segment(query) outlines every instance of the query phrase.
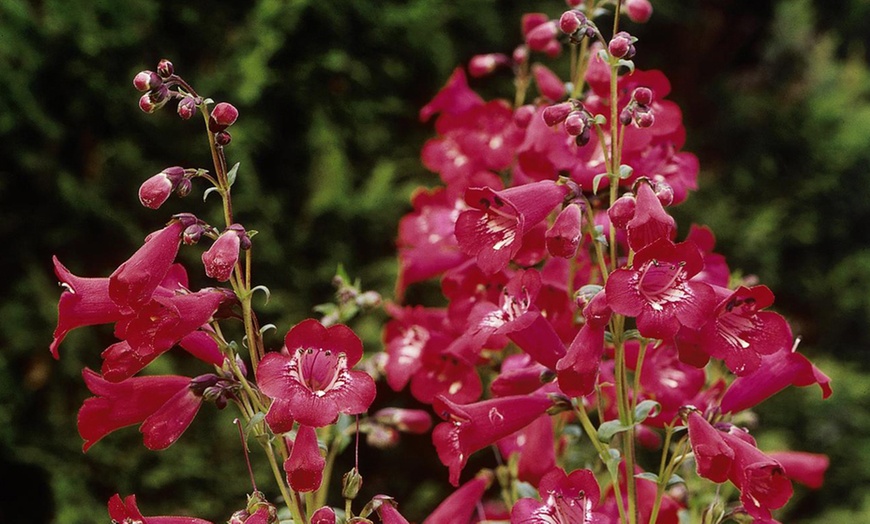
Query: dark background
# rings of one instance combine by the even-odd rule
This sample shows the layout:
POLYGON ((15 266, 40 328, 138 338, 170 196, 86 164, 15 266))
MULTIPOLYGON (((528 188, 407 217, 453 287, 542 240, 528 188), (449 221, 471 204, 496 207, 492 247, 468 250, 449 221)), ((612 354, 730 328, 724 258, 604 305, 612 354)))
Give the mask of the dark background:
MULTIPOLYGON (((456 67, 478 52, 510 52, 520 39, 519 16, 539 9, 557 18, 565 5, 559 1, 255 1, 251 2, 102 0, 56 1, 4 0, 0 5, 0 235, 4 248, 0 305, 0 522, 104 522, 106 501, 114 492, 138 493, 145 514, 188 512, 219 522, 243 505, 247 477, 229 413, 207 406, 178 444, 161 453, 146 452, 136 429, 119 431, 82 456, 74 417, 87 393, 80 375, 82 367, 99 368, 99 353, 112 340, 109 327, 80 329, 69 336, 56 363, 48 354, 59 292, 49 261, 54 253, 77 275, 106 276, 174 212, 191 211, 209 219, 218 200, 202 204, 198 191, 155 212, 140 207, 135 194, 140 182, 167 166, 208 167, 210 160, 199 118, 184 124, 170 108, 149 116, 138 110, 131 78, 166 56, 203 95, 234 103, 241 112, 227 155, 241 165, 235 200, 239 222, 257 230, 255 281, 272 289, 272 301, 261 309, 263 320, 279 327, 267 342, 277 348, 286 329, 331 297, 330 280, 340 262, 367 287, 391 296, 396 273, 393 239, 413 187, 439 183, 419 162, 419 149, 434 131, 415 117, 456 67)), ((794 448, 828 453, 833 460, 825 488, 814 493, 799 488, 783 522, 870 521, 870 413, 870 379, 866 362, 870 343, 870 124, 870 2, 863 0, 698 1, 657 0, 650 24, 626 26, 640 39, 635 61, 641 69, 661 68, 670 79, 688 131, 687 149, 701 158, 701 189, 675 212, 683 230, 694 221, 712 226, 733 270, 756 275, 777 294, 776 310, 787 316, 803 341, 800 348, 834 378, 835 397, 823 404, 814 390, 785 392, 759 408, 761 444, 766 449, 794 448)), ((426 437, 406 438, 397 450, 364 452, 365 497, 382 492, 397 496, 407 517, 420 520, 446 492, 446 477, 426 437)), ((377 314, 357 324, 369 351, 380 350, 377 314)), ((487 96, 512 96, 509 77, 472 84, 487 96)), ((190 363, 168 354, 151 370, 172 373, 190 363)), ((192 247, 181 253, 194 269, 201 250, 192 247)), ((378 403, 407 404, 404 396, 389 395, 378 403)))

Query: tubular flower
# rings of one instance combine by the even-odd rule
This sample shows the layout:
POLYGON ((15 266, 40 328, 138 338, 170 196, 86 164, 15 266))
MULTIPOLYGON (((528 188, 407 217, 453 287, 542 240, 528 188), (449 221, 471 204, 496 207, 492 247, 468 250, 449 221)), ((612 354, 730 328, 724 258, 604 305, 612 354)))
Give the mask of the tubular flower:
POLYGON ((257 368, 258 383, 262 392, 274 400, 266 417, 271 426, 273 421, 293 419, 305 426, 321 427, 334 423, 340 413, 357 414, 365 412, 376 396, 374 380, 365 372, 349 370, 361 359, 363 352, 362 341, 345 325, 336 325, 326 328, 315 319, 307 319, 294 326, 285 336, 285 352, 267 354, 257 368))
POLYGON ((472 479, 457 489, 449 496, 424 520, 422 524, 463 524, 470 523, 485 492, 492 482, 493 478, 492 472, 488 470, 483 470, 472 479))
POLYGON ((113 523, 122 524, 213 524, 203 519, 188 517, 177 517, 167 516, 147 517, 143 516, 138 508, 135 495, 129 495, 122 500, 119 494, 115 494, 110 499, 108 503, 108 511, 113 523))
POLYGON ((599 505, 600 489, 592 472, 588 470, 575 470, 569 476, 561 469, 555 468, 541 479, 539 490, 541 501, 530 498, 520 499, 515 505, 511 513, 510 524, 603 524, 609 521, 606 517, 593 511, 599 505))
POLYGON ((283 466, 286 473, 288 482, 292 489, 299 492, 309 492, 317 490, 320 486, 326 461, 320 453, 315 429, 309 426, 300 425, 289 458, 285 461, 283 466))

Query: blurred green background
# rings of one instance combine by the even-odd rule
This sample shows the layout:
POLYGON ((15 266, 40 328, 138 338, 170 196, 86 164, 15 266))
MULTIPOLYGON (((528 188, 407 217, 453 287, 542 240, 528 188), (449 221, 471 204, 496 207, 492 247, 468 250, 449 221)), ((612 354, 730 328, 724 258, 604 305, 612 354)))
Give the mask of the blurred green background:
MULTIPOLYGON (((115 492, 138 493, 145 514, 185 512, 220 522, 245 503, 246 472, 229 414, 206 406, 180 442, 162 453, 147 453, 135 428, 113 434, 83 456, 74 417, 87 393, 80 375, 82 367, 100 368, 99 352, 111 341, 110 327, 81 329, 68 336, 57 363, 48 354, 59 292, 49 261, 54 253, 77 275, 106 276, 174 212, 189 211, 210 218, 215 202, 172 199, 157 213, 140 207, 135 191, 143 180, 167 166, 208 167, 210 161, 199 119, 184 124, 169 110, 146 116, 137 108, 132 76, 166 56, 202 94, 234 103, 241 112, 227 155, 242 164, 235 197, 239 222, 257 230, 255 280, 273 290, 261 320, 280 326, 266 341, 276 348, 288 327, 331 298, 330 280, 339 262, 368 287, 390 296, 395 277, 394 238, 413 187, 438 183, 419 163, 419 149, 434 131, 415 117, 456 67, 478 52, 510 52, 519 41, 520 14, 540 10, 557 17, 564 8, 562 1, 306 0, 147 2, 136 0, 3 0, 0 5, 0 230, 3 246, 0 315, 0 523, 37 522, 82 523, 106 521, 105 501, 115 492)), ((866 0, 654 0, 655 12, 649 25, 627 27, 639 38, 637 66, 662 69, 674 84, 670 97, 683 107, 689 149, 701 158, 701 189, 675 212, 682 229, 695 222, 711 225, 732 268, 757 276, 777 293, 776 309, 790 319, 805 351, 834 379, 835 397, 822 403, 816 390, 787 391, 758 409, 762 446, 827 452, 833 459, 825 487, 813 493, 799 488, 782 522, 870 522, 870 377, 867 364, 870 317, 870 2, 866 0)), ((406 439, 397 450, 363 452, 364 497, 383 492, 397 496, 407 517, 420 521, 446 491, 446 475, 425 437, 406 439), (413 458, 415 480, 409 483, 407 464, 413 458)), ((488 96, 511 96, 509 77, 472 83, 488 96)), ((376 316, 359 325, 370 351, 379 349, 376 316)), ((170 354, 157 362, 166 373, 191 364, 170 354)), ((376 406, 408 401, 388 393, 376 406)), ((195 268, 199 249, 181 254, 195 268)))

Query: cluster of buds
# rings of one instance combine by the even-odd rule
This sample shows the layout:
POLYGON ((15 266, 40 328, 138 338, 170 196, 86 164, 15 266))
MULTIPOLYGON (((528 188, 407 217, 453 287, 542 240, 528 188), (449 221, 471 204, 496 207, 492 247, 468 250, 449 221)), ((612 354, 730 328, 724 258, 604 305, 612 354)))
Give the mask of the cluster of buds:
POLYGON ((192 379, 189 385, 190 390, 197 396, 209 401, 214 402, 218 409, 226 408, 228 401, 236 398, 235 393, 241 386, 237 379, 230 373, 223 373, 219 375, 211 373, 201 375, 192 379))
POLYGON ((196 111, 197 106, 201 105, 203 101, 200 97, 196 96, 185 82, 174 73, 174 66, 168 59, 161 59, 157 66, 157 71, 144 70, 136 74, 133 80, 133 84, 136 89, 144 93, 139 100, 139 108, 146 113, 152 113, 161 108, 173 97, 181 99, 178 105, 178 115, 185 120, 191 118, 196 111), (181 86, 186 92, 170 89, 175 86, 181 86))
POLYGON ((569 135, 575 137, 575 143, 579 146, 585 145, 590 141, 592 130, 593 118, 580 101, 573 99, 565 102, 553 105, 548 107, 543 111, 542 116, 546 124, 552 127, 563 121, 565 130, 569 135))
POLYGON ((173 192, 182 197, 188 196, 192 188, 191 178, 200 174, 198 169, 187 169, 177 166, 172 166, 149 178, 139 188, 139 199, 142 205, 151 209, 157 209, 162 206, 173 192))
POLYGON ((266 500, 265 496, 260 491, 254 491, 248 498, 246 508, 238 511, 233 514, 227 524, 273 524, 279 521, 276 507, 266 500))
POLYGON ((621 125, 628 125, 633 122, 638 128, 647 128, 653 125, 655 121, 654 114, 651 107, 653 100, 653 95, 652 90, 646 87, 638 87, 633 91, 631 101, 620 112, 619 118, 621 125))
POLYGON ((229 144, 232 138, 227 128, 234 124, 238 117, 238 110, 231 104, 224 102, 220 102, 214 107, 209 117, 208 126, 210 132, 214 133, 216 145, 225 146, 229 144))
POLYGON ((572 43, 577 43, 584 38, 594 38, 597 33, 597 29, 594 23, 586 17, 584 13, 578 10, 570 10, 564 12, 561 16, 559 22, 559 27, 563 33, 569 36, 572 43))

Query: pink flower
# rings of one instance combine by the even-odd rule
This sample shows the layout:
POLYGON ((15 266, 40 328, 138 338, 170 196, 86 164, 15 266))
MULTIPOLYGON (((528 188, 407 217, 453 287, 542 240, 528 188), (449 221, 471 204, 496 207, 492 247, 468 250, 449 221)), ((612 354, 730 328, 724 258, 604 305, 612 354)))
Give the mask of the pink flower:
POLYGON ((178 186, 185 174, 184 169, 178 166, 174 166, 165 169, 147 180, 140 186, 139 193, 139 200, 142 205, 151 209, 157 209, 168 199, 171 194, 178 186))
POLYGON ((719 302, 711 319, 701 328, 699 340, 702 349, 713 357, 724 360, 729 369, 738 376, 746 375, 756 370, 761 364, 761 356, 773 354, 792 346, 792 333, 785 319, 774 312, 759 311, 773 304, 774 298, 773 293, 765 286, 756 286, 749 288, 741 286, 719 302))
POLYGON ((85 278, 74 275, 53 256, 55 273, 64 289, 60 297, 58 305, 58 323, 53 336, 53 340, 50 346, 50 350, 54 358, 59 358, 58 348, 68 332, 78 327, 116 322, 124 317, 119 308, 111 299, 109 295, 109 278, 85 278))
POLYGON ((812 489, 818 489, 824 484, 824 475, 830 464, 830 460, 826 455, 813 453, 794 451, 770 452, 769 457, 779 462, 784 468, 786 477, 792 480, 800 483, 812 489))
POLYGON ((525 427, 545 412, 553 404, 548 398, 541 396, 524 396, 502 397, 464 405, 458 405, 439 395, 432 406, 438 414, 448 421, 437 425, 433 432, 433 442, 441 462, 449 467, 449 477, 451 484, 458 487, 459 475, 471 454, 525 427))
POLYGON ((494 476, 489 470, 484 470, 472 479, 461 486, 439 504, 437 508, 424 520, 422 524, 469 524, 477 511, 477 506, 481 501, 485 492, 492 482, 494 476))
POLYGON ((393 427, 400 431, 415 434, 422 434, 428 432, 432 425, 432 421, 429 413, 423 410, 395 408, 382 408, 371 416, 376 422, 393 427))
POLYGON ((653 8, 649 0, 626 0, 624 6, 630 19, 634 22, 640 23, 644 23, 648 21, 652 14, 653 8))
POLYGON ((543 476, 556 467, 556 458, 555 453, 553 423, 549 415, 545 414, 540 416, 533 422, 521 430, 509 436, 499 440, 497 444, 499 451, 506 462, 512 454, 518 454, 517 471, 517 478, 534 486, 538 486, 543 476))
POLYGON ((326 328, 315 319, 307 319, 294 326, 285 336, 285 352, 267 354, 257 368, 258 385, 263 393, 274 399, 266 419, 294 419, 304 426, 321 427, 334 423, 340 413, 357 414, 365 412, 375 397, 375 383, 366 372, 349 370, 361 359, 363 352, 362 341, 345 325, 336 325, 326 328))
POLYGON ((320 453, 315 429, 309 426, 300 425, 289 457, 284 463, 283 467, 287 475, 287 480, 292 489, 298 492, 307 492, 316 491, 320 486, 326 461, 320 453))
POLYGON ((153 450, 165 449, 179 438, 196 415, 202 403, 202 395, 195 392, 191 387, 193 383, 190 378, 181 376, 153 376, 135 377, 116 383, 107 381, 91 370, 86 368, 83 372, 85 382, 94 397, 86 399, 78 415, 78 430, 84 441, 83 450, 87 451, 90 447, 106 435, 120 428, 139 423, 146 447, 153 450))
POLYGON ((466 190, 465 199, 467 204, 473 208, 461 213, 456 223, 456 237, 463 252, 476 258, 479 266, 487 274, 493 274, 506 267, 509 261, 517 255, 522 244, 522 237, 549 214, 555 207, 561 203, 568 190, 567 186, 556 184, 550 180, 510 188, 502 191, 495 191, 487 187, 466 190))
POLYGON ((559 214, 551 227, 547 230, 546 237, 548 251, 553 256, 567 258, 573 258, 576 254, 580 243, 582 239, 582 211, 579 205, 575 204, 570 204, 563 209, 559 214))
POLYGON ((238 224, 233 224, 224 231, 212 245, 209 249, 202 254, 202 261, 205 268, 206 275, 219 281, 224 282, 229 280, 238 261, 241 242, 241 236, 245 234, 244 229, 238 224))
POLYGON ((210 524, 212 523, 203 519, 189 517, 174 517, 168 516, 148 517, 144 517, 138 508, 135 495, 130 495, 122 500, 119 494, 115 494, 110 499, 108 503, 108 512, 113 523, 124 524, 210 524))
POLYGON ((563 469, 554 469, 542 478, 538 490, 542 501, 529 498, 520 499, 512 508, 510 524, 604 524, 608 521, 604 516, 593 511, 598 505, 600 497, 600 489, 593 473, 588 470, 575 470, 568 476, 563 469))
POLYGON ((167 227, 148 236, 144 245, 110 275, 108 290, 109 296, 124 314, 129 314, 149 301, 169 270, 177 254, 180 243, 180 237, 184 227, 181 221, 174 220, 167 227))
POLYGON ((336 524, 336 516, 334 510, 328 506, 324 506, 315 511, 312 515, 310 520, 311 524, 336 524))
POLYGON ((605 330, 611 316, 611 312, 606 300, 605 293, 598 292, 590 301, 584 309, 584 315, 586 322, 581 328, 571 343, 565 356, 558 361, 556 367, 559 385, 563 392, 572 397, 578 397, 590 394, 594 389, 604 351, 604 342, 605 330))
POLYGON ((532 67, 532 72, 539 90, 543 96, 555 102, 564 99, 567 94, 564 82, 550 69, 540 64, 534 64, 532 67))
POLYGON ((446 84, 439 92, 432 101, 421 109, 419 114, 420 120, 425 122, 435 114, 439 113, 456 114, 461 113, 479 105, 483 105, 483 100, 469 88, 465 74, 462 68, 456 68, 448 80, 446 84))
POLYGON ((613 272, 606 283, 605 290, 608 303, 615 313, 636 317, 639 331, 645 337, 663 339, 674 337, 682 325, 696 330, 708 320, 715 302, 714 291, 706 284, 689 280, 702 269, 702 259, 697 247, 690 243, 673 244, 669 240, 662 238, 639 251, 634 258, 632 269, 620 268, 613 272))
POLYGON ((634 214, 632 219, 626 224, 629 245, 635 252, 659 239, 673 240, 676 233, 675 219, 666 213, 650 184, 641 182, 638 187, 634 214))
POLYGON ((384 495, 376 495, 369 504, 376 510, 381 520, 381 524, 409 524, 409 522, 398 512, 395 500, 391 497, 384 495))

